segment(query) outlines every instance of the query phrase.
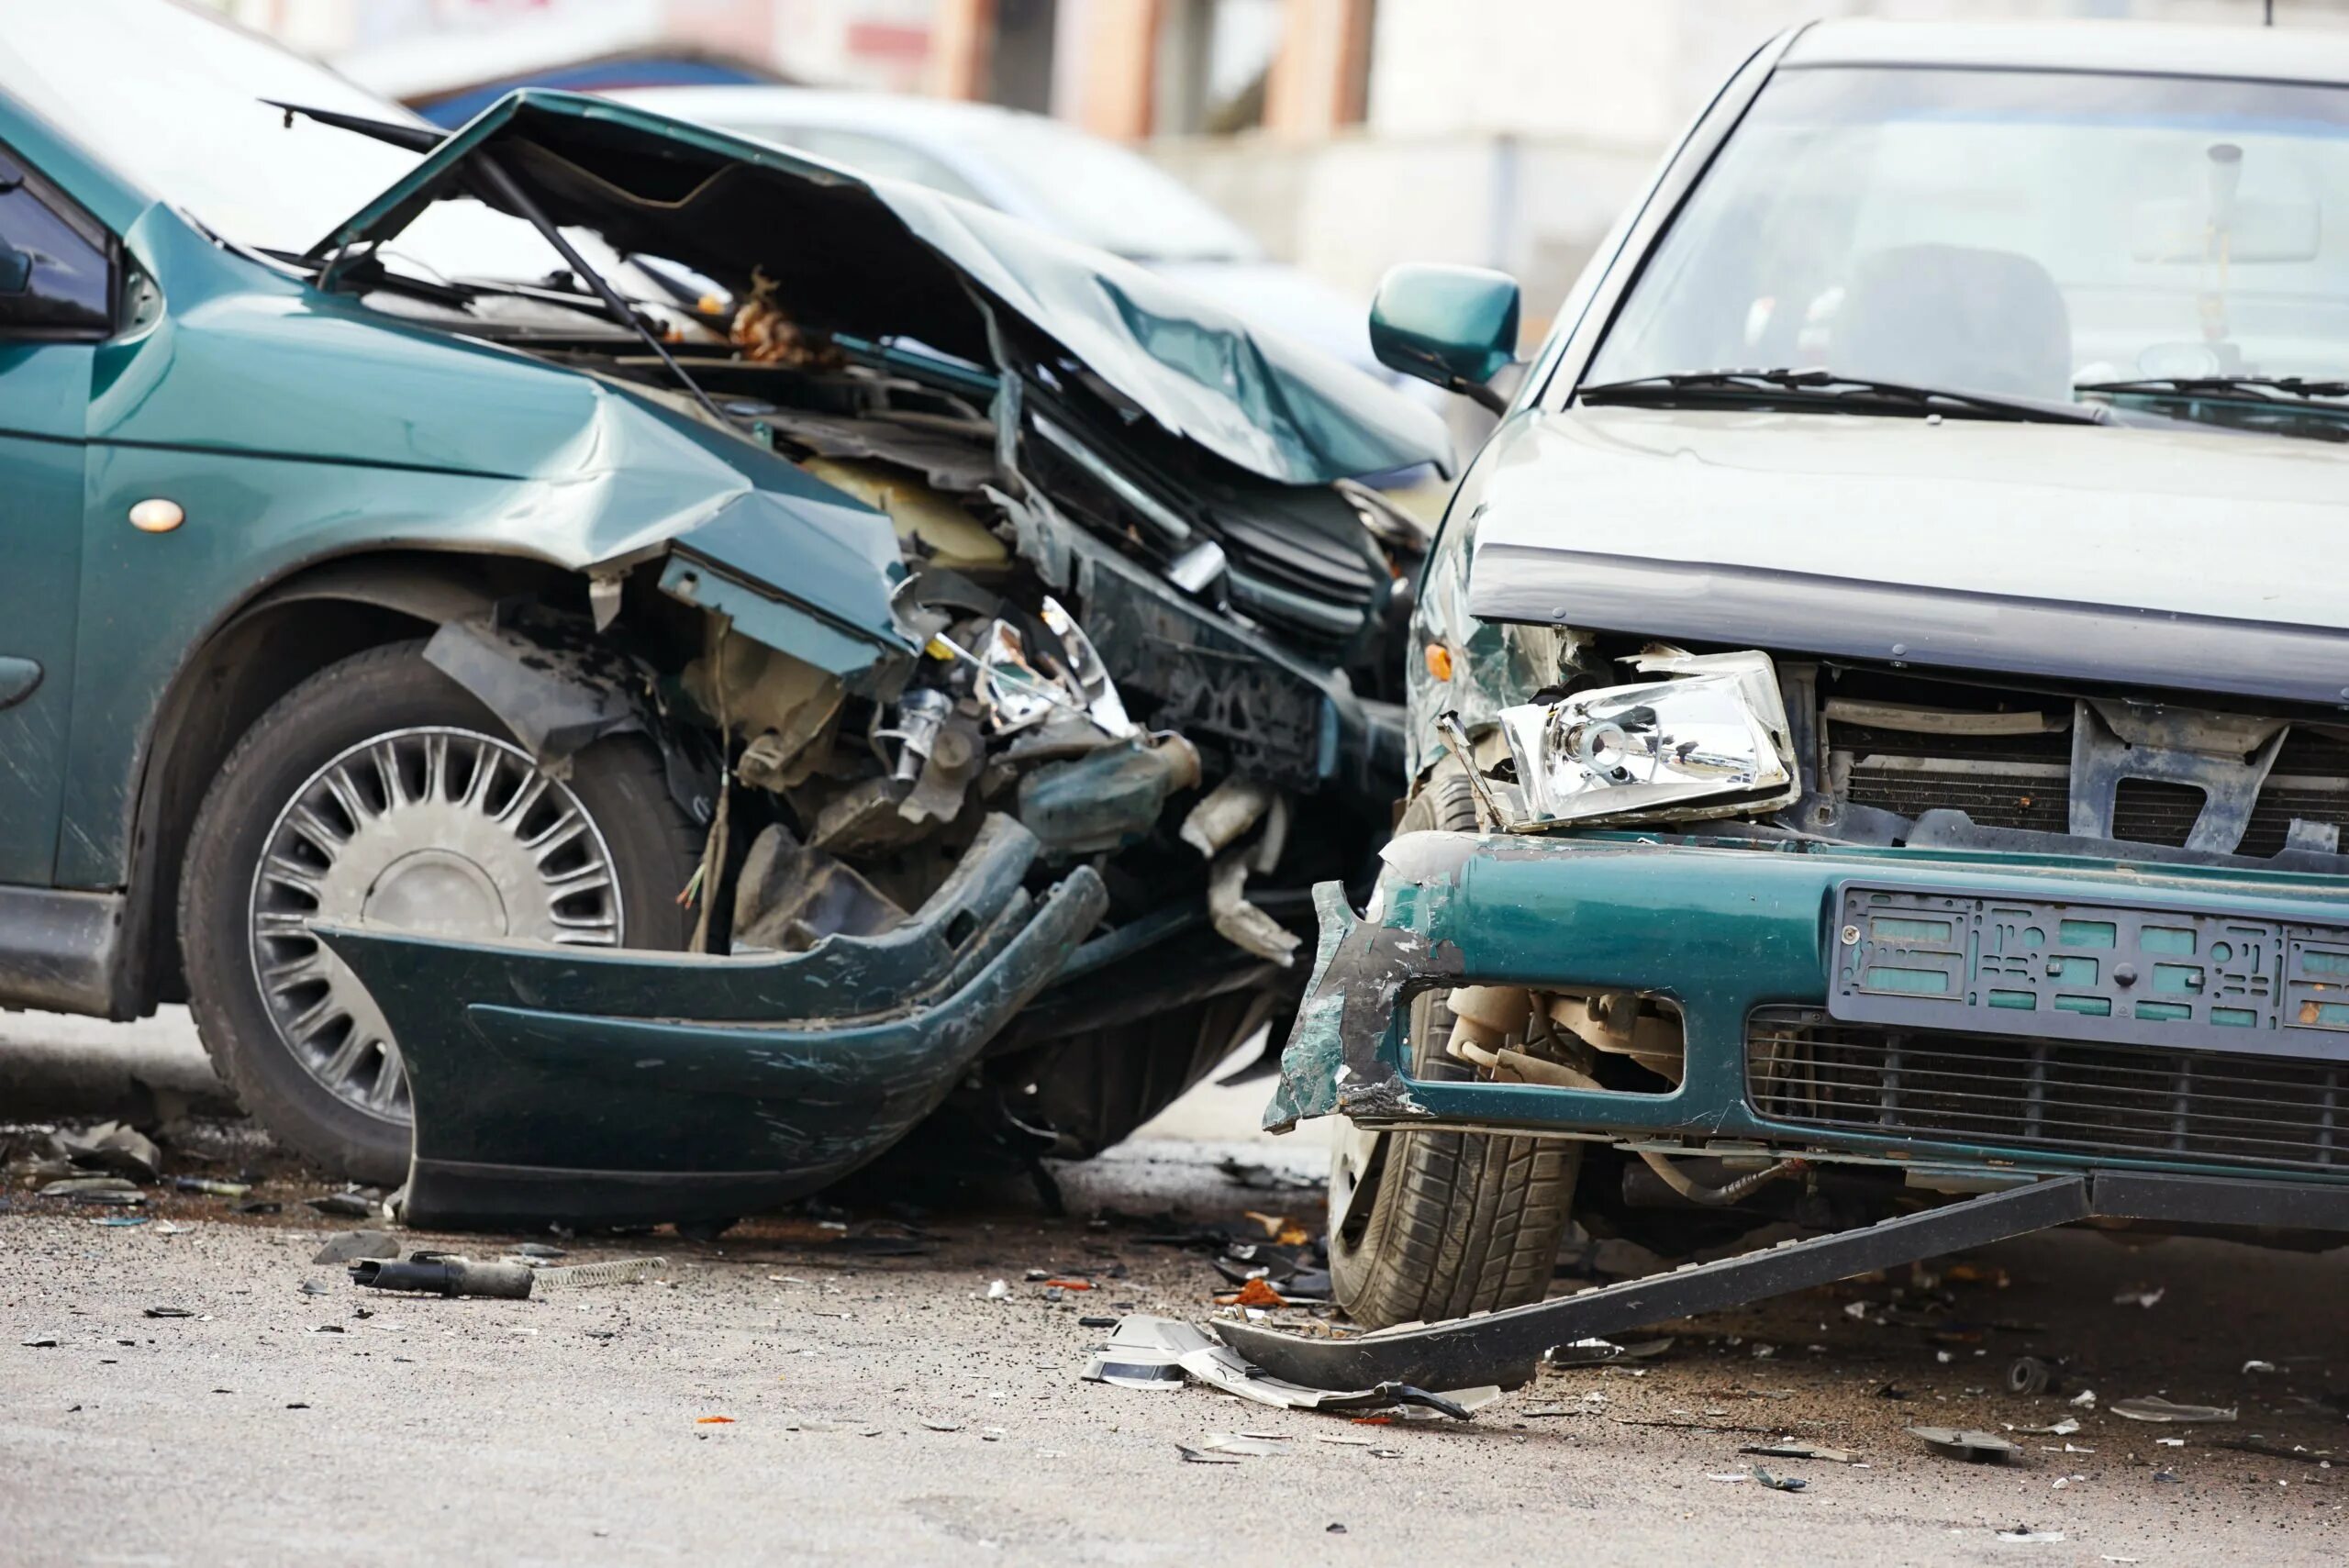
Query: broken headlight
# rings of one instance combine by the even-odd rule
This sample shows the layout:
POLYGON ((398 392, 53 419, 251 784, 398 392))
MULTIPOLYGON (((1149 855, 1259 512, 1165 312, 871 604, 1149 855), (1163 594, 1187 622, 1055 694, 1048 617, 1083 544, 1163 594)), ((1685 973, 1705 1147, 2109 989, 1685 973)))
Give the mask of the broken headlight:
POLYGON ((1633 661, 1633 669, 1663 678, 1575 694, 1561 700, 1504 709, 1498 717, 1515 764, 1515 786, 1494 791, 1508 826, 1515 829, 1626 818, 1661 819, 1730 816, 1789 805, 1800 791, 1785 709, 1770 660, 1757 651, 1699 656, 1659 649, 1633 661))

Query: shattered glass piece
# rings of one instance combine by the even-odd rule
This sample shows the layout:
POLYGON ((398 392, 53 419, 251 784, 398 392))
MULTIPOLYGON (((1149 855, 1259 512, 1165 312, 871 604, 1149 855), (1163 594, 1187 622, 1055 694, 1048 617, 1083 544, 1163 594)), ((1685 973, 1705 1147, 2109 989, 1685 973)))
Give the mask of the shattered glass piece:
POLYGON ((1040 722, 1058 708, 1084 713, 1087 705, 1069 694, 1056 682, 1030 666, 1019 632, 1008 622, 998 619, 991 624, 979 648, 976 695, 987 709, 990 727, 996 734, 1013 733, 1040 722))
POLYGON ((1129 718, 1120 696, 1093 643, 1078 623, 1057 600, 1047 595, 1041 601, 1041 618, 1062 641, 1074 665, 1071 673, 1085 695, 1086 711, 1096 724, 1114 738, 1124 739, 1135 733, 1137 728, 1129 718))

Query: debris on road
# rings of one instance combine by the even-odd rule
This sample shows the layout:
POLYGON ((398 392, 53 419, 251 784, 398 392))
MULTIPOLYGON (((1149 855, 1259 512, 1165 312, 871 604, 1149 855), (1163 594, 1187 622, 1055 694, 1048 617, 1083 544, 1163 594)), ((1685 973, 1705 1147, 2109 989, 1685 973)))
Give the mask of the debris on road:
POLYGON ((108 1172, 143 1184, 157 1181, 161 1166, 161 1154, 153 1141, 124 1122, 108 1120, 79 1132, 59 1132, 50 1137, 59 1152, 75 1165, 108 1172))
POLYGON ((2017 1451, 2016 1445, 1998 1435, 1980 1430, 1927 1427, 1911 1427, 1904 1429, 1932 1451, 1946 1457, 1976 1463, 2007 1463, 2017 1451))
POLYGON ((2238 1419, 2238 1408, 2180 1404, 2157 1396, 2143 1396, 2117 1401, 2110 1408, 2111 1413, 2136 1421, 2161 1423, 2232 1423, 2238 1419))
POLYGON ((1398 1384, 1383 1384, 1368 1389, 1338 1391, 1311 1388, 1264 1374, 1237 1352, 1188 1322, 1156 1317, 1130 1317, 1121 1321, 1107 1344, 1091 1358, 1083 1375, 1088 1381, 1150 1388, 1169 1386, 1187 1377, 1252 1401, 1279 1407, 1354 1413, 1404 1406, 1422 1407, 1463 1421, 1471 1418, 1473 1410, 1500 1396, 1497 1387, 1439 1394, 1398 1384))
POLYGON ((2061 1542, 2066 1539, 2063 1531, 2035 1529, 2026 1525, 2019 1524, 2011 1529, 1993 1531, 1998 1540, 2013 1542, 2061 1542))
POLYGON ((1754 1465, 1752 1470, 1753 1479, 1767 1488, 1784 1492, 1798 1492, 1807 1488, 1808 1483, 1806 1479, 1778 1475, 1759 1465, 1754 1465))
MULTIPOLYGON (((640 1283, 664 1272, 670 1267, 666 1257, 656 1256, 581 1264, 534 1268, 531 1272, 534 1279, 541 1288, 580 1288, 640 1283)), ((531 1268, 528 1262, 518 1266, 531 1268)))
POLYGON ((175 1319, 195 1318, 195 1314, 190 1309, 174 1306, 154 1306, 144 1308, 143 1317, 151 1319, 175 1319))
POLYGON ((521 1299, 529 1296, 535 1275, 532 1270, 521 1264, 473 1262, 461 1258, 440 1256, 428 1261, 388 1262, 366 1258, 351 1264, 352 1283, 367 1288, 454 1296, 465 1296, 502 1299, 521 1299))
POLYGON ((330 1264, 363 1259, 395 1259, 399 1256, 400 1243, 390 1233, 377 1230, 356 1230, 340 1233, 329 1238, 311 1260, 314 1264, 330 1264))
POLYGON ((117 1175, 62 1177, 46 1182, 38 1190, 39 1196, 68 1199, 78 1202, 134 1204, 145 1201, 136 1183, 117 1175))
POLYGON ((1212 1464, 1237 1464, 1243 1462, 1236 1455, 1208 1452, 1178 1443, 1174 1445, 1183 1462, 1212 1464))
POLYGON ((1219 1433, 1209 1435, 1197 1446, 1204 1451, 1253 1457, 1271 1457, 1289 1454, 1293 1450, 1289 1442, 1276 1437, 1250 1433, 1219 1433))
POLYGON ((226 1197, 241 1198, 250 1194, 251 1186, 248 1184, 217 1178, 182 1175, 172 1178, 171 1184, 173 1190, 183 1193, 226 1197))
POLYGON ((2165 1287, 2132 1286, 2117 1293, 2112 1299, 2115 1306, 2134 1306, 2149 1309, 2160 1302, 2165 1295, 2165 1287))
POLYGON ((2076 1418, 2065 1417, 2052 1424, 2034 1426, 2009 1427, 2009 1429, 2025 1435, 2035 1435, 2066 1437, 2081 1430, 2081 1424, 2076 1418))
POLYGON ((1795 1442, 1742 1445, 1740 1453, 1765 1458, 1851 1464, 1858 1462, 1858 1453, 1848 1449, 1795 1442))
POLYGON ((370 1188, 347 1190, 304 1200, 305 1206, 322 1215, 349 1218, 372 1218, 379 1213, 383 1201, 381 1190, 370 1188))

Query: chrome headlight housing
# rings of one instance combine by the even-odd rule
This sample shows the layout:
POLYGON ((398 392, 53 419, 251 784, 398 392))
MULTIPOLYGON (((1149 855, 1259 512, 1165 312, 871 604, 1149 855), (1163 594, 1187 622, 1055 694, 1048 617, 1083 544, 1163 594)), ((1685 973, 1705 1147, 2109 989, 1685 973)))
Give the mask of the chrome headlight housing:
POLYGON ((1631 662, 1634 671, 1661 677, 1638 684, 1577 693, 1562 700, 1506 708, 1497 717, 1515 764, 1516 782, 1493 786, 1493 800, 1511 830, 1628 819, 1669 820, 1759 814, 1793 803, 1801 792, 1784 704, 1771 661, 1760 651, 1697 656, 1669 650, 1653 650, 1631 662))

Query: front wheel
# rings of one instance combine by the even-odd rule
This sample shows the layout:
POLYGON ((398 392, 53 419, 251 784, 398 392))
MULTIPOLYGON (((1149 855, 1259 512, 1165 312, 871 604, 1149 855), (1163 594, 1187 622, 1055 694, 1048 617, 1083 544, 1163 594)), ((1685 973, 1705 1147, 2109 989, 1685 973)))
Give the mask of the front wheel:
MULTIPOLYGON (((1368 1327, 1443 1319, 1537 1301, 1545 1295, 1569 1215, 1582 1145, 1572 1141, 1443 1131, 1366 1131, 1341 1120, 1332 1152, 1329 1244, 1333 1296, 1353 1320, 1368 1327)), ((1428 992, 1412 1001, 1408 1023, 1414 1077, 1437 1080, 1470 1078, 1474 1071, 1447 1052, 1453 1019, 1443 992, 1428 992)), ((1477 825, 1471 786, 1465 775, 1447 765, 1413 800, 1397 826, 1397 833, 1432 829, 1475 831, 1477 825)))
POLYGON ((666 791, 657 754, 638 737, 611 737, 575 755, 564 779, 540 769, 483 704, 423 660, 420 641, 372 649, 334 664, 295 688, 259 720, 231 752, 193 827, 181 889, 179 929, 194 1016, 212 1062, 246 1107, 276 1139, 343 1175, 386 1184, 403 1179, 408 1162, 411 1109, 399 1048, 364 987, 308 929, 312 919, 369 922, 456 938, 522 938, 590 947, 683 948, 690 933, 689 915, 674 900, 697 862, 701 836, 666 791))

